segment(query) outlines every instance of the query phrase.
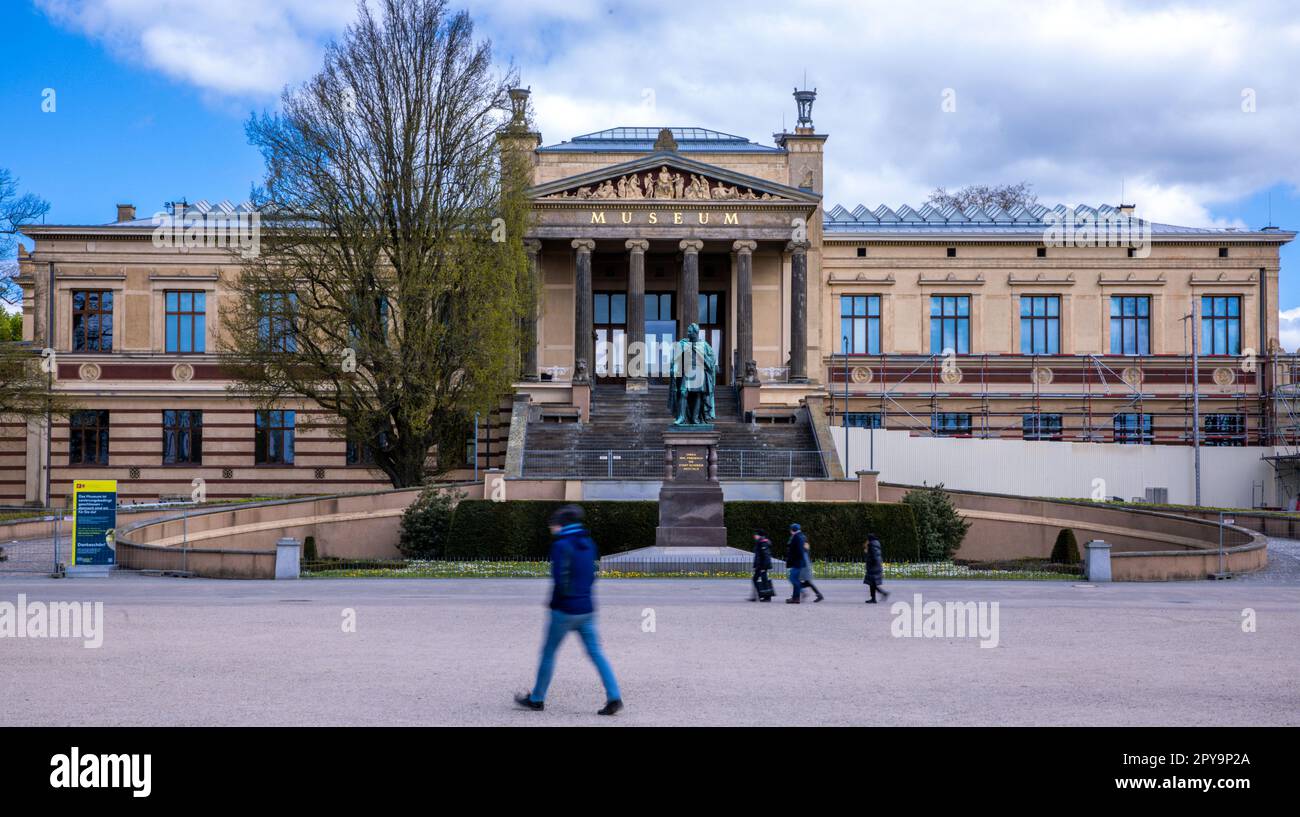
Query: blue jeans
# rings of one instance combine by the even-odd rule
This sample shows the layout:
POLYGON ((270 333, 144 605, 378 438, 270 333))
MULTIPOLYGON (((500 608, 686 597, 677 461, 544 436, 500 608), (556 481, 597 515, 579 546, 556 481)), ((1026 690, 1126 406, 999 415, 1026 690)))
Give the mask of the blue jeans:
POLYGON ((787 577, 792 585, 792 598, 798 600, 802 594, 801 579, 802 567, 787 568, 787 577))
POLYGON ((612 668, 601 650, 595 625, 595 614, 568 614, 551 609, 550 617, 535 685, 530 697, 535 702, 544 701, 553 674, 556 652, 565 636, 571 631, 577 631, 581 637, 587 652, 599 672, 608 700, 621 700, 621 695, 612 668))

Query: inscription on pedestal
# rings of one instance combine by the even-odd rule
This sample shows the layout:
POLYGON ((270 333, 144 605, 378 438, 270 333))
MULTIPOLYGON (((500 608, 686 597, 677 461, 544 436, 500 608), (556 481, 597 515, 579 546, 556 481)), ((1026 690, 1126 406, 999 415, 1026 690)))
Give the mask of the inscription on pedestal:
POLYGON ((723 493, 717 479, 716 450, 719 434, 713 431, 674 431, 665 434, 665 478, 659 499, 659 525, 656 530, 656 546, 704 546, 723 547, 726 543, 726 531, 723 521, 723 493))

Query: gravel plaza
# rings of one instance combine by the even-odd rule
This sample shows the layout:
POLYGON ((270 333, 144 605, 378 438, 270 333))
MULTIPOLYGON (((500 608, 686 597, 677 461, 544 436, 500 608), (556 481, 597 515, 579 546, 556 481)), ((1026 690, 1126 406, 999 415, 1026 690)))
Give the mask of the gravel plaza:
MULTIPOLYGON (((602 642, 621 683, 628 708, 614 719, 594 717, 602 699, 598 679, 575 637, 564 643, 545 713, 514 709, 510 694, 528 688, 536 663, 548 584, 543 580, 304 580, 289 582, 242 582, 121 576, 99 581, 0 576, 0 601, 103 601, 103 647, 89 650, 73 639, 0 638, 0 681, 7 693, 0 725, 786 725, 1297 725, 1300 721, 1300 597, 1292 572, 1275 580, 1091 585, 1075 582, 898 581, 887 604, 867 606, 861 583, 825 581, 826 603, 795 606, 746 603, 747 582, 727 580, 603 580, 596 588, 602 642), (925 602, 998 602, 998 646, 983 649, 977 638, 908 638, 891 636, 891 605, 920 593, 925 602), (70 710, 66 704, 74 690, 95 703, 70 710), (1242 629, 1247 609, 1254 612, 1255 633, 1242 629), (343 631, 351 616, 356 632, 343 631)), ((1274 562, 1285 568, 1295 557, 1279 551, 1274 562)))

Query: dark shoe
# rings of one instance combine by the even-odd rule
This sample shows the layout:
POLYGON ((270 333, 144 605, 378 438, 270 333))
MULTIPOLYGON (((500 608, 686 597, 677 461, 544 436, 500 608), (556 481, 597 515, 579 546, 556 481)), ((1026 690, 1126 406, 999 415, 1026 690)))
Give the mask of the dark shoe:
POLYGON ((752 597, 751 597, 747 600, 751 602, 759 601, 759 599, 752 597))
POLYGON ((797 598, 788 598, 785 603, 790 604, 799 604, 800 600, 797 598))
POLYGON ((877 603, 877 600, 873 598, 874 599, 869 599, 864 602, 865 603, 869 604, 873 604, 877 603))
POLYGON ((877 589, 882 598, 887 599, 891 593, 882 589, 877 589))
POLYGON ((769 602, 771 601, 771 597, 765 597, 760 600, 762 602, 769 602))
POLYGON ((621 700, 616 699, 607 702, 606 705, 596 714, 604 716, 613 716, 623 709, 624 706, 621 700))
POLYGON ((530 694, 517 694, 514 699, 517 705, 523 708, 529 709, 533 711, 544 711, 544 702, 533 701, 530 694))
POLYGON ((813 602, 816 603, 823 601, 825 597, 824 596, 823 594, 818 594, 813 602))

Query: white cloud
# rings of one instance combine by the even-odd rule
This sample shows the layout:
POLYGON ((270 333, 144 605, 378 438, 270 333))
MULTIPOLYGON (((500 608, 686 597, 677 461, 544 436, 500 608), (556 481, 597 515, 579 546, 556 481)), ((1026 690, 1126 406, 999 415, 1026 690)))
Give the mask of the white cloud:
MULTIPOLYGON (((761 142, 795 118, 789 90, 805 76, 820 92, 813 118, 827 134, 827 203, 916 204, 934 187, 1029 180, 1045 203, 1118 203, 1121 187, 1148 219, 1197 226, 1213 225, 1210 209, 1279 182, 1300 185, 1300 84, 1300 29, 1283 0, 1247 0, 1228 11, 1208 0, 1136 4, 1105 0, 1026 4, 1017 0, 933 0, 925 5, 831 0, 466 0, 483 33, 491 37, 501 62, 514 62, 533 91, 538 124, 548 143, 615 125, 697 125, 743 134, 761 142), (944 88, 956 92, 957 112, 941 111, 944 88), (1243 89, 1254 94, 1256 112, 1242 112, 1243 89)), ((108 44, 121 57, 216 94, 265 99, 316 70, 323 42, 340 32, 355 13, 354 0, 227 0, 205 3, 182 0, 37 0, 60 22, 108 44)))
POLYGON ((1279 312, 1279 340, 1284 350, 1300 352, 1300 308, 1293 308, 1279 312))

